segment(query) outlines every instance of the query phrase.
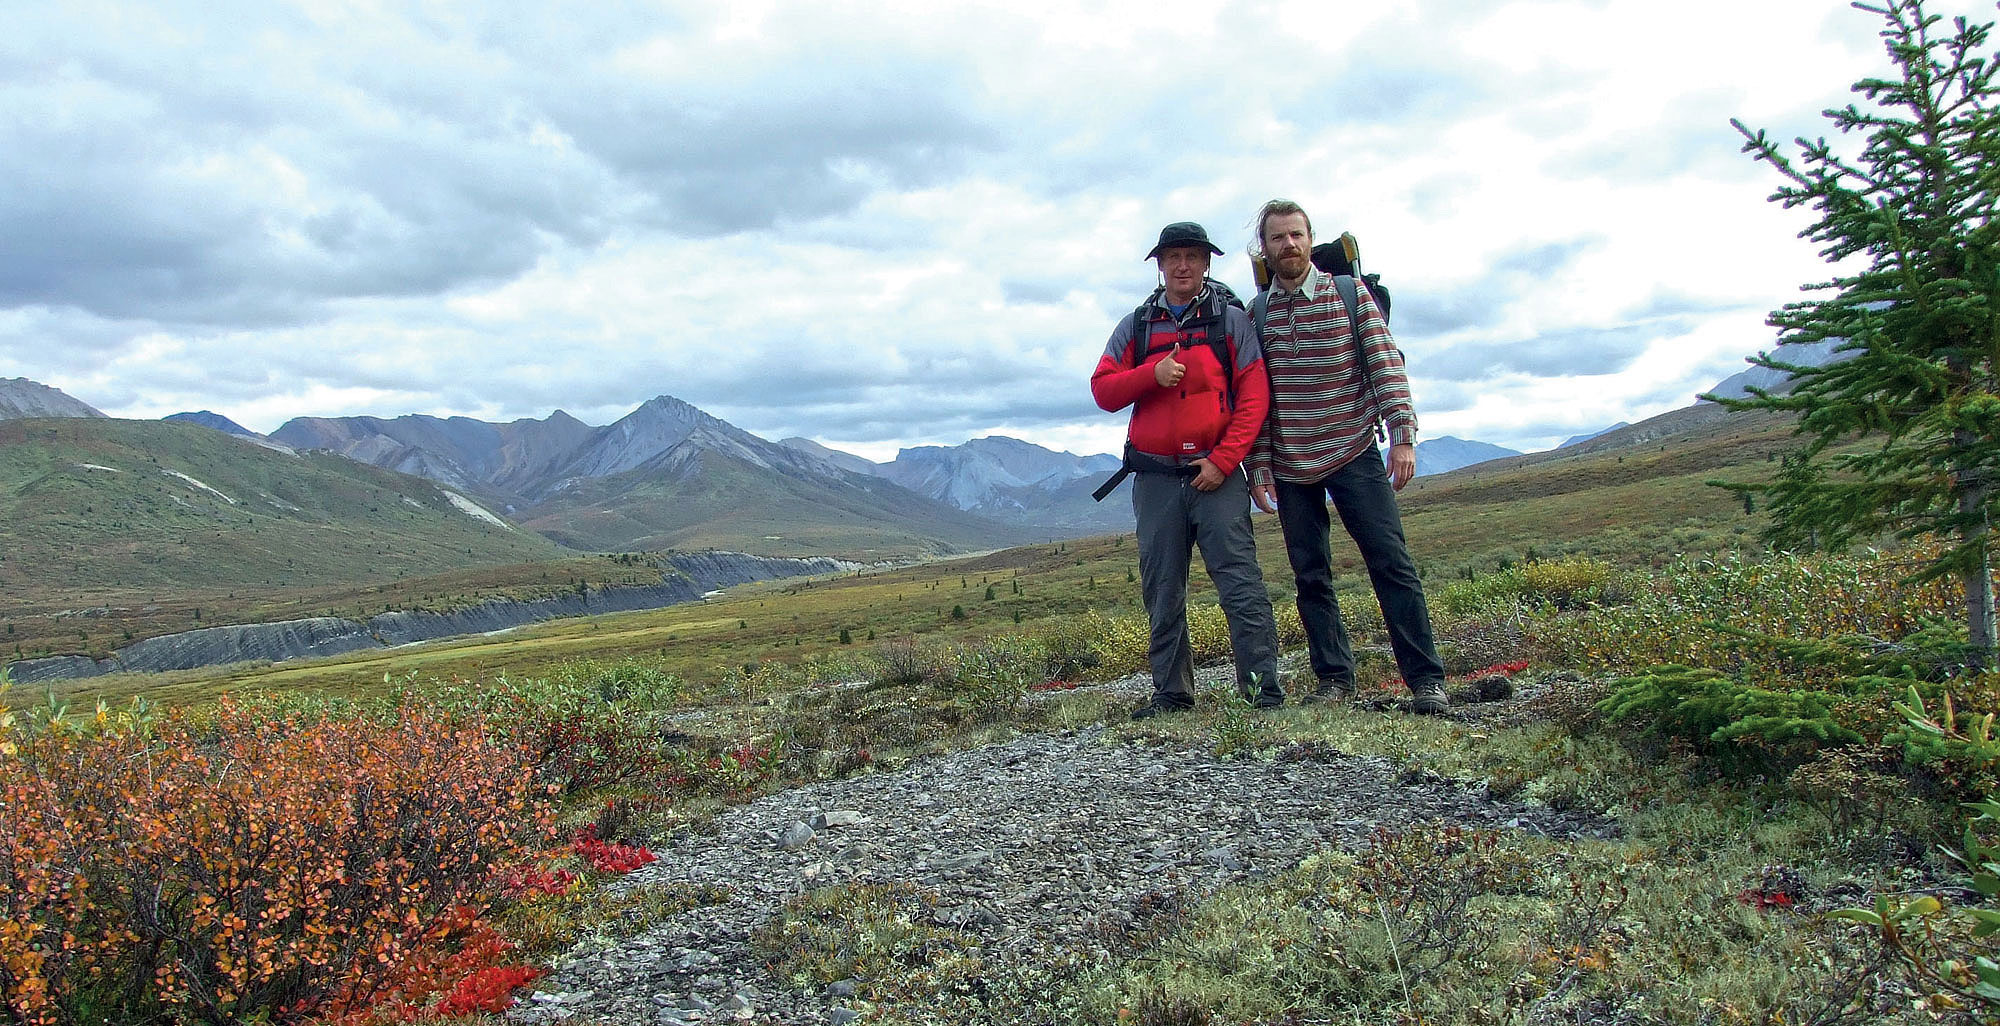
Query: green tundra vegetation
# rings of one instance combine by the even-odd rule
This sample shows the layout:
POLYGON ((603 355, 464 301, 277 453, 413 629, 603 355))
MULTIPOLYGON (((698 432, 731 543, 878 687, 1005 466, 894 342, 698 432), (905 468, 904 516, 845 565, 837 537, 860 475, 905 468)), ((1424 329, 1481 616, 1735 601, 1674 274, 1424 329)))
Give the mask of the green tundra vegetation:
MULTIPOLYGON (((882 640, 933 637, 975 639, 1090 610, 1137 611, 1136 550, 1129 536, 1105 536, 1010 549, 985 555, 808 580, 764 582, 700 604, 526 626, 496 637, 477 637, 272 666, 240 665, 157 675, 121 675, 58 683, 54 692, 68 702, 121 701, 138 695, 169 704, 204 702, 224 693, 290 692, 361 697, 382 694, 385 679, 534 674, 568 659, 614 660, 640 655, 687 679, 713 678, 749 663, 794 663, 838 642, 841 631, 882 640)), ((1661 444, 1557 458, 1511 460, 1414 482, 1404 493, 1405 523, 1424 574, 1434 582, 1457 580, 1538 558, 1588 554, 1621 566, 1660 567, 1685 556, 1756 548, 1762 514, 1745 514, 1739 498, 1702 482, 1720 473, 1755 478, 1772 472, 1792 422, 1774 415, 1741 415, 1712 421, 1661 444)), ((302 592, 261 619, 353 614, 357 608, 438 608, 494 594, 533 598, 536 586, 560 591, 577 583, 646 583, 656 578, 645 553, 475 569, 375 586, 302 592)), ((1256 519, 1267 583, 1281 606, 1289 605, 1291 582, 1274 518, 1256 519)), ((1357 553, 1335 549, 1342 594, 1369 594, 1357 553)), ((1199 572, 1190 584, 1198 602, 1212 592, 1199 572)), ((204 609, 205 623, 230 622, 204 609)))
MULTIPOLYGON (((1997 700, 1992 675, 1966 670, 1952 582, 1904 583, 1921 554, 1787 556, 1732 550, 1652 564, 1653 552, 1525 557, 1432 578, 1438 628, 1454 677, 1508 663, 1519 698, 1458 720, 1422 720, 1384 709, 1394 671, 1379 653, 1365 661, 1363 703, 1256 715, 1220 696, 1186 718, 1128 725, 1126 703, 1074 685, 1139 672, 1147 643, 1143 617, 1126 602, 1088 603, 1087 569, 1130 552, 1114 537, 892 573, 761 586, 721 603, 597 619, 598 645, 505 670, 404 664, 369 687, 270 686, 245 671, 233 700, 190 680, 182 707, 17 698, 0 767, 16 874, 9 913, 33 929, 0 946, 56 995, 47 1022, 81 1021, 80 1009, 215 1022, 296 1007, 335 1017, 363 1009, 467 1010, 457 983, 520 980, 584 933, 622 937, 713 895, 609 887, 644 842, 699 825, 727 805, 808 781, 897 770, 921 754, 1036 731, 1109 723, 1109 740, 1241 760, 1348 754, 1389 758, 1408 778, 1459 780, 1501 798, 1601 815, 1619 824, 1617 839, 1567 841, 1433 825, 1379 835, 1361 850, 1326 849, 1277 877, 1227 890, 1134 925, 1108 962, 1000 969, 941 960, 964 946, 910 932, 899 912, 922 888, 830 888, 788 907, 767 931, 781 972, 854 974, 852 938, 870 936, 860 984, 882 1022, 1290 1022, 1301 1007, 1360 1021, 1478 1023, 1606 1013, 1634 1022, 1930 1022, 1949 1017, 1988 943, 1954 912, 1985 907, 1941 846, 1965 848, 1960 803, 1994 784, 2000 755, 1978 735, 1997 700), (330 801, 322 761, 357 764, 380 808, 337 839, 372 856, 464 857, 458 873, 418 860, 399 893, 487 912, 436 937, 457 967, 445 974, 422 943, 338 949, 396 963, 395 984, 358 989, 334 971, 230 977, 216 952, 251 942, 229 919, 190 919, 163 950, 104 942, 28 959, 34 937, 144 935, 124 899, 90 905, 89 894, 182 893, 196 909, 243 899, 168 850, 140 864, 102 862, 128 838, 162 837, 265 856, 229 866, 235 881, 346 855, 238 845, 245 836, 326 838, 291 821, 330 801), (831 614, 901 590, 922 592, 937 630, 850 627, 845 646, 831 614), (712 645, 745 634, 728 665, 682 674, 648 638, 665 614, 712 645), (480 830, 444 838, 413 831, 412 810, 439 808, 445 791, 486 804, 449 814, 480 830), (1014 620, 989 606, 1013 600, 1017 570, 1022 601, 1067 580, 1066 613, 1014 620), (1899 962, 1873 926, 1827 915, 1843 906, 1872 916, 1877 893, 1918 960, 1899 962), (174 985, 121 996, 90 987, 92 969, 127 979, 168 969, 174 985), (63 891, 20 871, 29 864, 93 874, 108 890, 63 891), (134 823, 104 815, 109 794, 147 794, 134 823), (1461 957, 1419 960, 1409 953, 1446 940, 1461 957), (214 815, 189 819, 176 803, 197 792, 214 815), (132 767, 171 764, 177 776, 131 778, 132 767), (389 766, 423 757, 436 769, 391 775, 389 766), (1451 937, 1431 936, 1438 910, 1450 910, 1451 937), (944 987, 950 973, 974 973, 976 988, 944 987), (539 783, 522 792, 487 792, 505 780, 539 783), (952 605, 979 619, 949 631, 952 605)), ((317 940, 379 921, 359 894, 347 919, 302 907, 258 942, 305 960, 330 957, 317 940)), ((1191 619, 1199 659, 1224 659, 1228 640, 1218 609, 1199 603, 1191 619)), ((1364 643, 1382 643, 1365 593, 1342 602, 1364 643)), ((1280 615, 1286 646, 1300 644, 1296 617, 1280 615)))
MULTIPOLYGON (((400 958, 394 984, 356 990, 330 970, 229 978, 215 952, 253 941, 221 920, 179 935, 199 955, 175 986, 112 996, 88 985, 91 974, 158 975, 174 947, 86 946, 32 963, 54 1023, 114 1005, 133 1018, 219 1021, 308 1008, 323 1016, 500 1008, 507 985, 582 935, 624 936, 713 895, 609 887, 644 842, 694 827, 730 804, 809 781, 899 769, 920 754, 1034 731, 1110 723, 1113 743, 1165 746, 1230 759, 1279 759, 1313 751, 1386 757, 1410 775, 1461 781, 1500 797, 1610 817, 1618 839, 1568 842, 1434 826, 1379 836, 1361 851, 1326 849, 1278 878, 1225 891, 1136 925, 1110 962, 989 971, 975 1009, 934 989, 964 962, 932 963, 957 947, 897 926, 920 890, 827 889, 770 923, 774 964, 799 979, 852 962, 838 937, 874 937, 864 994, 931 996, 877 1005, 877 1022, 1288 1022, 1299 1007, 1370 1022, 1490 1023, 1605 1012, 1635 1022, 1929 1022, 1960 1013, 1987 943, 1958 912, 1985 908, 1946 848, 1969 851, 1958 803, 1981 796, 2000 761, 1979 744, 1980 715, 2000 707, 1991 676, 1967 670, 1951 580, 1904 583, 1924 553, 1774 555, 1758 543, 1764 515, 1702 480, 1769 473, 1792 426, 1780 417, 1731 417, 1658 445, 1505 462, 1413 484, 1406 503, 1451 672, 1512 663, 1519 697, 1494 719, 1418 720, 1372 706, 1292 708, 1261 718, 1223 700, 1165 726, 1125 724, 1125 705, 1084 687, 1026 701, 1032 691, 1139 673, 1146 648, 1129 535, 1059 542, 944 562, 745 587, 703 604, 537 625, 504 634, 316 662, 89 681, 11 697, 5 809, 69 808, 60 818, 6 822, 17 853, 137 892, 149 887, 220 903, 213 881, 177 877, 171 851, 137 869, 91 859, 171 822, 190 844, 240 850, 237 830, 268 834, 330 798, 309 789, 340 751, 435 753, 432 785, 507 809, 521 838, 508 847, 384 828, 341 834, 347 854, 462 856, 461 870, 398 878, 403 894, 486 914, 387 952, 351 945, 342 957, 400 958), (134 751, 172 754, 186 778, 117 828, 93 794, 125 793, 134 751), (1453 961, 1405 960, 1419 923, 1438 908, 1464 920, 1453 961), (253 795, 209 757, 303 766, 253 795), (174 809, 191 787, 237 812, 194 829, 174 809), (1828 916, 1842 906, 1898 925, 1907 960, 1872 925, 1828 916), (544 784, 519 795, 475 791, 467 774, 544 784), (1388 880, 1446 881, 1390 906, 1388 880), (482 736, 521 763, 489 764, 482 736)), ((17 874, 8 912, 41 932, 15 935, 24 968, 37 936, 136 933, 131 904, 93 905, 17 874)), ((319 938, 365 929, 378 913, 357 895, 348 920, 301 907, 269 945, 313 966, 319 938)), ((449 796, 382 787, 368 823, 399 824, 449 796)), ((1227 656, 1221 614, 1198 589, 1191 621, 1200 659, 1227 656)), ((1381 645, 1372 599, 1350 566, 1342 606, 1364 644, 1381 645)), ((1288 650, 1301 643, 1274 537, 1262 546, 1288 650)), ((1377 653, 1364 664, 1366 697, 1389 697, 1394 669, 1377 653)), ((235 868, 238 881, 316 863, 275 856, 235 868)))

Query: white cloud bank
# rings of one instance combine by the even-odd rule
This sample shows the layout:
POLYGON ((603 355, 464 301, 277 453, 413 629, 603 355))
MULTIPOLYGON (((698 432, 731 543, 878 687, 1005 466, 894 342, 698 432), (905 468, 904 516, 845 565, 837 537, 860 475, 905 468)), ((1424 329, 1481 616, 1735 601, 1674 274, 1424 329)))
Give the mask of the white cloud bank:
POLYGON ((1849 82, 1885 68, 1872 16, 1817 0, 1488 2, 1428 0, 1399 6, 1107 3, 1042 16, 1015 4, 587 4, 498 11, 489 4, 43 3, 17 13, 0 44, 0 372, 49 383, 116 416, 152 417, 206 407, 263 432, 296 415, 541 417, 558 408, 601 424, 670 393, 769 438, 802 434, 873 457, 1000 432, 1079 452, 1115 449, 1123 420, 1093 407, 1085 381, 1111 325, 1152 283, 1142 256, 1165 221, 1200 219, 1229 250, 1217 273, 1248 294, 1248 219, 1273 194, 1304 202, 1324 235, 1349 227, 1391 285, 1425 430, 1529 449, 1682 405, 1772 341, 1762 317, 1826 271, 1797 232, 1807 221, 1765 201, 1776 179, 1739 152, 1731 115, 1782 136, 1821 133, 1818 110, 1847 102, 1849 82))

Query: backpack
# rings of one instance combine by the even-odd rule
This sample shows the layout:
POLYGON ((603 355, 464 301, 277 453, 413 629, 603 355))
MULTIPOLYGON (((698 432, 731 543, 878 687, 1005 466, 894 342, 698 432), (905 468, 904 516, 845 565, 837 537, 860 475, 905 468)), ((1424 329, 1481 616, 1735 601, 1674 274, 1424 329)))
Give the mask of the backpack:
POLYGON ((1388 289, 1380 283, 1380 274, 1362 274, 1358 262, 1358 245, 1351 233, 1344 233, 1337 241, 1316 245, 1311 253, 1314 266, 1338 278, 1343 276, 1357 280, 1366 286, 1386 323, 1391 317, 1391 297, 1388 289))

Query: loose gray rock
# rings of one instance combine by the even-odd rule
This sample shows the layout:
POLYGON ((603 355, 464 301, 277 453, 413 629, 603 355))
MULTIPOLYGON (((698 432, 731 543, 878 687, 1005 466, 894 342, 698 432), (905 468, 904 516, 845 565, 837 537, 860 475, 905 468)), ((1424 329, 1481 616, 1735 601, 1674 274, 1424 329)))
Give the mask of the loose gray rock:
POLYGON ((787 851, 796 850, 813 841, 815 837, 815 831, 812 826, 804 821, 797 821, 784 831, 778 843, 780 848, 787 851))
MULTIPOLYGON (((592 996, 565 1009, 604 1023, 648 1024, 674 1016, 713 1022, 735 1017, 799 1024, 851 1023, 859 1016, 844 1005, 867 993, 865 979, 809 986, 773 973, 751 938, 797 895, 825 886, 914 882, 932 892, 936 925, 970 936, 992 974, 1047 963, 1056 954, 1103 966, 1115 959, 1105 937, 1225 887, 1284 871, 1327 845, 1358 851, 1374 829, 1443 821, 1476 828, 1515 829, 1552 837, 1613 836, 1615 824, 1583 814, 1495 801, 1484 789, 1438 779, 1406 779, 1386 760, 1315 749, 1272 760, 1218 761, 1206 747, 1124 738, 1101 725, 926 757, 894 771, 808 785, 723 811, 708 826, 656 841, 657 861, 628 876, 625 886, 722 886, 730 896, 724 904, 687 910, 614 947, 584 946, 557 962, 543 986, 592 996), (698 993, 722 1008, 707 1012, 660 1008, 652 997, 698 993)), ((1125 678, 1105 690, 1143 698, 1144 678, 1125 678)), ((522 1023, 539 1021, 522 1004, 508 1014, 522 1023)))

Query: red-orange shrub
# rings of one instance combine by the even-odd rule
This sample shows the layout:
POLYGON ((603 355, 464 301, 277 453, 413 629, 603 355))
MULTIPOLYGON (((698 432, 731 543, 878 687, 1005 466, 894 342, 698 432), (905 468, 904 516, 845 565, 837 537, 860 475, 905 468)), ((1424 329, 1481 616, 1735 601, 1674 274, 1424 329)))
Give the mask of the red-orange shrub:
POLYGON ((118 1018, 164 1017, 211 1022, 345 1013, 362 1009, 402 982, 410 965, 436 962, 440 945, 452 951, 484 925, 481 918, 498 885, 495 867, 514 862, 549 829, 530 765, 518 747, 493 744, 476 721, 448 719, 411 702, 384 719, 256 715, 225 703, 208 722, 173 717, 150 729, 95 733, 53 730, 22 742, 18 758, 1 759, 0 858, 6 858, 8 927, 0 927, 0 998, 16 1023, 59 1022, 83 1007, 118 1018))
POLYGON ((46 785, 26 774, 18 761, 0 756, 0 889, 0 954, 0 996, 4 996, 7 1022, 39 1025, 57 1022, 53 993, 61 987, 76 953, 85 905, 86 880, 76 869, 74 825, 46 785))
POLYGON ((599 840, 595 824, 587 824, 577 832, 574 842, 574 849, 597 872, 612 874, 629 873, 656 860, 657 856, 646 847, 599 840))

